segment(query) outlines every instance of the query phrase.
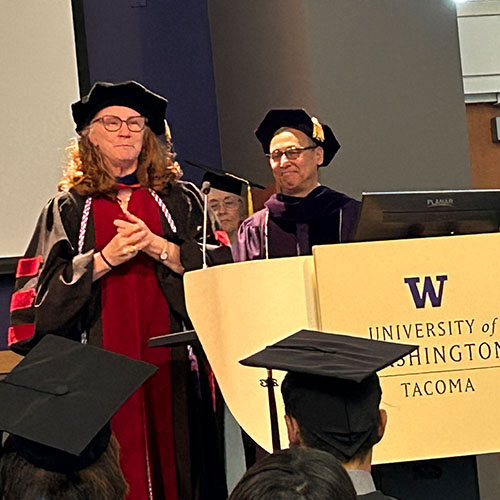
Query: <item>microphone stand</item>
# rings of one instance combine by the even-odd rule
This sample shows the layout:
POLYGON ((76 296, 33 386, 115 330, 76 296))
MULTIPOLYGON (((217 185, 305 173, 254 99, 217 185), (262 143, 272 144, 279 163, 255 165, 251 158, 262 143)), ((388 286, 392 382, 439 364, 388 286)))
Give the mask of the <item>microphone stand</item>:
POLYGON ((208 214, 208 195, 210 191, 211 187, 210 182, 204 181, 202 185, 201 191, 203 195, 203 216, 204 214, 203 231, 202 251, 203 259, 203 264, 202 268, 205 269, 207 268, 206 255, 207 232, 208 214))

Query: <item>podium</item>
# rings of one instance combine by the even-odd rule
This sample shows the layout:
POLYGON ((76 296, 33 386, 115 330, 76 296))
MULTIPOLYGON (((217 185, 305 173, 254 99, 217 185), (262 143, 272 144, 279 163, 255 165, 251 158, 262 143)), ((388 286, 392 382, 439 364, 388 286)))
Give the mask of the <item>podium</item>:
MULTIPOLYGON (((500 414, 498 391, 500 383, 500 270, 495 264, 500 248, 500 234, 491 234, 347 244, 315 247, 311 256, 229 264, 185 274, 185 287, 188 312, 216 376, 226 402, 236 419, 249 435, 267 450, 272 450, 266 389, 259 382, 266 377, 266 370, 241 366, 238 361, 302 328, 349 334, 380 340, 418 344, 420 349, 379 373, 383 390, 382 406, 389 413, 385 438, 374 448, 374 464, 496 452, 500 450, 500 435, 497 431, 500 414)), ((281 396, 277 396, 281 443, 287 443, 281 396)), ((273 370, 279 384, 285 373, 273 370)))

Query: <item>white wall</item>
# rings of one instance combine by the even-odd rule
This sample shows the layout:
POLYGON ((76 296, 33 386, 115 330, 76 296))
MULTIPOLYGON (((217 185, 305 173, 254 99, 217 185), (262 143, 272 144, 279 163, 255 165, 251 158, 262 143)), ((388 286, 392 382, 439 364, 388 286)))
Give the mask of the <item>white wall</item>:
POLYGON ((486 1, 475 1, 457 5, 459 34, 464 86, 467 102, 500 102, 500 0, 490 0, 486 1))
POLYGON ((70 0, 0 0, 2 11, 0 18, 0 141, 1 148, 0 161, 0 257, 20 256, 24 252, 40 211, 47 199, 56 192, 57 183, 61 175, 65 146, 74 134, 69 105, 79 99, 75 48, 71 4, 70 0))

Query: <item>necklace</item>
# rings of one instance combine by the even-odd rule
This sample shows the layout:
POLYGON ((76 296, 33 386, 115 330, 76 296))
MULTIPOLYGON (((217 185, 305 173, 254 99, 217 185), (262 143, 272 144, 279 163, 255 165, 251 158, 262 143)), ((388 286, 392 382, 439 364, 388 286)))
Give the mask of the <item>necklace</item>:
POLYGON ((126 211, 128 206, 129 201, 131 197, 132 191, 131 189, 122 189, 124 190, 120 190, 116 196, 116 200, 120 206, 122 210, 122 211, 126 211))

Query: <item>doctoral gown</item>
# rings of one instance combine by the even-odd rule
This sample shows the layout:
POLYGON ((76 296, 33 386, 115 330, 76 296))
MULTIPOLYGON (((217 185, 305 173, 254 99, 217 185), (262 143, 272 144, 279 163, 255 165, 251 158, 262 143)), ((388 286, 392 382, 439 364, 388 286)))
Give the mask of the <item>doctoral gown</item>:
MULTIPOLYGON (((226 498, 221 445, 213 405, 213 385, 207 361, 199 348, 151 348, 146 345, 148 338, 192 327, 185 309, 182 277, 141 252, 128 262, 116 267, 96 282, 92 282, 93 254, 103 248, 117 231, 112 222, 123 215, 117 202, 108 198, 94 197, 90 206, 86 197, 70 191, 58 193, 43 210, 25 256, 18 264, 16 285, 11 304, 11 327, 9 331, 9 345, 15 351, 24 355, 45 334, 52 333, 92 344, 155 364, 159 369, 152 378, 132 396, 113 418, 112 425, 122 448, 122 468, 131 488, 129 498, 134 500, 153 499, 181 500, 226 498), (83 219, 87 220, 84 235, 81 229, 83 219)), ((201 266, 200 240, 203 216, 199 193, 190 183, 178 182, 158 195, 169 213, 163 211, 146 188, 134 189, 127 209, 146 222, 152 231, 180 245, 181 261, 187 271, 201 266)), ((228 260, 227 253, 216 251, 208 258, 216 261, 228 260)))
POLYGON ((235 261, 243 261, 268 258, 285 257, 312 254, 312 246, 352 241, 355 231, 360 206, 359 202, 342 193, 337 192, 325 186, 319 185, 305 197, 297 197, 281 194, 273 194, 265 204, 265 208, 259 211, 244 221, 240 227, 236 245, 233 249, 233 257, 235 261))

